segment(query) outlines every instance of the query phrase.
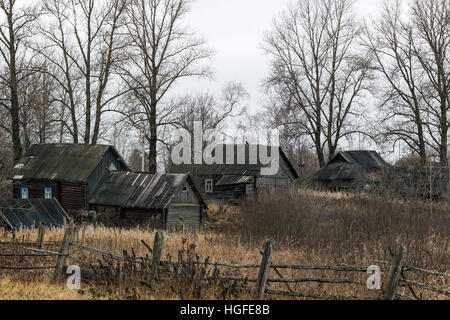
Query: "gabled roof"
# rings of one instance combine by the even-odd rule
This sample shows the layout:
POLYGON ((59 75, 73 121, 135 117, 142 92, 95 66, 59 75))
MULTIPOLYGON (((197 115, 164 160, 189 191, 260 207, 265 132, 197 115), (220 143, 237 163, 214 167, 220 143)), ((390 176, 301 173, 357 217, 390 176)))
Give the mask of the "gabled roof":
POLYGON ((31 146, 28 150, 25 155, 14 168, 14 172, 11 178, 15 180, 25 180, 29 179, 62 181, 73 182, 87 182, 89 176, 99 164, 108 150, 112 150, 120 162, 127 168, 126 162, 122 158, 113 146, 103 145, 73 144, 40 144, 31 146))
MULTIPOLYGON (((170 171, 174 173, 189 173, 193 176, 229 175, 240 176, 261 176, 261 168, 268 166, 262 164, 259 155, 259 151, 261 147, 265 147, 269 156, 271 150, 270 146, 258 145, 248 145, 250 144, 240 145, 218 145, 217 148, 223 148, 223 164, 190 164, 172 165, 170 171), (230 148, 234 147, 234 164, 226 164, 227 154, 227 148, 230 148), (256 164, 252 164, 249 158, 249 153, 252 147, 257 151, 257 155, 256 164), (241 148, 245 150, 245 155, 244 164, 238 164, 237 157, 238 153, 241 148)), ((298 173, 284 152, 281 147, 277 147, 281 158, 286 162, 296 180, 299 178, 298 173)))
POLYGON ((326 166, 318 171, 315 175, 317 180, 351 180, 368 178, 370 174, 378 171, 385 167, 391 166, 375 151, 362 150, 360 151, 343 151, 338 153, 330 160, 326 166))
POLYGON ((353 165, 357 165, 361 167, 366 171, 370 172, 371 171, 378 170, 384 167, 389 165, 376 151, 368 150, 359 150, 355 151, 343 151, 339 152, 330 160, 328 164, 331 164, 340 161, 343 159, 349 164, 353 165))
POLYGON ((15 199, 9 200, 4 200, 0 199, 0 225, 2 224, 12 229, 18 229, 22 227, 29 228, 34 227, 38 227, 40 222, 42 221, 49 227, 61 227, 64 223, 64 217, 69 221, 69 217, 60 205, 56 199, 37 199, 19 200, 15 199))
POLYGON ((156 209, 154 210, 166 209, 172 202, 176 192, 183 186, 186 181, 190 184, 200 201, 205 204, 199 192, 198 192, 188 174, 163 174, 159 173, 155 175, 147 173, 119 172, 111 172, 100 186, 89 199, 90 204, 104 205, 125 208, 148 209, 156 209))

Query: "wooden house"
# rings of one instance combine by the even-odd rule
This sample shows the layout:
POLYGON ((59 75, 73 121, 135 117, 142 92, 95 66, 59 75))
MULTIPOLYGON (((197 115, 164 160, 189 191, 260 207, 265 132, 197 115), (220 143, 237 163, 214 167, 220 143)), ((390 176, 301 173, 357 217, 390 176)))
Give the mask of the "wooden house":
POLYGON ((79 212, 86 212, 89 208, 88 199, 94 192, 102 180, 110 171, 129 170, 127 165, 114 147, 103 145, 73 144, 41 144, 32 146, 15 166, 11 178, 13 182, 13 198, 20 199, 47 199, 56 198, 64 209, 70 214, 75 214, 79 212))
POLYGON ((99 187, 89 199, 90 209, 96 211, 99 219, 123 225, 146 224, 154 227, 171 226, 197 226, 201 224, 203 211, 207 206, 188 174, 157 174, 126 172, 110 172, 99 187))
MULTIPOLYGON (((205 200, 210 201, 222 201, 238 203, 247 198, 252 198, 260 194, 266 193, 277 194, 291 190, 294 186, 294 182, 299 178, 298 173, 281 148, 277 147, 279 154, 277 161, 278 169, 276 173, 272 175, 263 175, 261 169, 268 166, 259 157, 261 145, 250 145, 218 145, 217 148, 223 149, 223 164, 191 164, 171 165, 170 172, 176 173, 189 173, 198 189, 205 200), (256 151, 256 159, 250 158, 250 150, 256 151), (243 155, 239 161, 238 157, 240 151, 243 155), (233 150, 232 155, 228 157, 230 150, 233 150)), ((270 148, 263 146, 268 149, 270 154, 270 148)))
POLYGON ((315 175, 314 179, 318 182, 320 186, 326 189, 336 191, 340 191, 362 189, 372 189, 378 185, 380 178, 383 169, 390 166, 376 151, 361 150, 357 151, 345 151, 339 152, 328 162, 326 166, 319 170, 315 175))

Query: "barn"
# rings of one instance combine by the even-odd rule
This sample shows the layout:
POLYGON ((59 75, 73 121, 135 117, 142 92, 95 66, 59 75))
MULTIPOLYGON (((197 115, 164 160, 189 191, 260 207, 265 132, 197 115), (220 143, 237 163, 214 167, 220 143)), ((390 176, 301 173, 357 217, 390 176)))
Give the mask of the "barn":
MULTIPOLYGON (((276 147, 279 152, 279 168, 275 175, 261 175, 261 169, 268 165, 263 165, 259 155, 261 145, 218 145, 217 148, 223 149, 223 164, 191 164, 171 165, 170 172, 176 173, 189 173, 201 194, 206 201, 221 201, 230 202, 238 204, 245 199, 256 197, 257 195, 266 193, 277 194, 291 190, 294 186, 294 182, 299 178, 298 173, 284 152, 281 147, 276 147), (253 162, 249 155, 252 147, 256 152, 258 156, 253 162), (230 150, 234 150, 231 157, 233 161, 227 161, 227 154, 230 150), (242 161, 238 161, 237 155, 241 152, 243 153, 242 161)), ((265 149, 270 151, 270 147, 264 146, 265 149)))
POLYGON ((69 221, 69 217, 56 199, 32 199, 22 200, 18 199, 4 200, 0 199, 0 227, 4 227, 8 229, 37 228, 40 222, 44 222, 47 227, 60 227, 64 225, 65 221, 69 221))
POLYGON ((339 152, 328 162, 326 166, 321 169, 315 174, 314 179, 321 187, 328 190, 339 191, 362 189, 370 189, 375 187, 379 183, 383 169, 390 166, 376 151, 364 150, 358 150, 356 151, 343 151, 339 152))
POLYGON ((127 165, 114 147, 105 145, 71 144, 41 144, 31 146, 16 165, 10 178, 13 182, 13 199, 47 199, 56 198, 69 215, 85 212, 89 209, 88 199, 97 188, 100 182, 110 171, 123 170, 129 170, 127 165))
POLYGON ((89 199, 90 208, 97 213, 98 218, 108 222, 112 222, 116 225, 149 225, 154 227, 173 226, 197 226, 201 224, 203 211, 207 207, 201 195, 197 190, 189 175, 185 174, 165 174, 159 173, 154 175, 147 173, 123 172, 110 172, 89 199))

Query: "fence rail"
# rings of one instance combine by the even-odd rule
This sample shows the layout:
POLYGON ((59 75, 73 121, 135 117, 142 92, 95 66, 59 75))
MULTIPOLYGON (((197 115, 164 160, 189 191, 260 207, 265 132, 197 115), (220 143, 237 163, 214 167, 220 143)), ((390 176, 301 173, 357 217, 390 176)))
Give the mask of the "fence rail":
MULTIPOLYGON (((321 271, 354 272, 368 273, 368 268, 363 266, 354 266, 343 264, 335 266, 313 265, 298 265, 276 264, 272 263, 273 243, 268 241, 265 245, 260 264, 234 264, 222 262, 202 261, 161 261, 161 255, 163 244, 163 232, 156 232, 153 248, 143 241, 141 241, 151 254, 151 257, 136 257, 133 250, 133 256, 121 256, 90 247, 74 242, 74 227, 71 223, 66 229, 63 241, 59 243, 60 247, 59 251, 46 250, 38 248, 26 247, 24 242, 20 243, 14 242, 8 244, 15 245, 24 250, 28 250, 36 253, 0 253, 0 257, 46 257, 57 256, 56 265, 39 267, 25 266, 0 266, 0 270, 35 270, 54 269, 53 281, 59 281, 67 258, 90 267, 99 267, 99 264, 89 262, 78 258, 69 252, 70 247, 124 263, 140 264, 157 273, 160 267, 191 265, 192 266, 201 265, 228 268, 239 270, 248 269, 258 270, 257 278, 242 277, 220 276, 221 280, 256 284, 253 288, 246 288, 262 299, 264 294, 273 295, 280 295, 288 297, 298 297, 318 299, 362 299, 361 297, 351 296, 325 295, 296 292, 292 290, 289 284, 302 283, 310 283, 347 284, 366 285, 365 281, 343 278, 310 277, 296 278, 284 278, 279 270, 300 270, 321 271), (266 287, 270 284, 283 284, 288 291, 270 289, 266 287), (273 278, 269 277, 271 269, 275 271, 279 278, 273 278)), ((389 271, 385 287, 383 291, 383 298, 389 300, 398 298, 416 300, 417 296, 412 288, 416 287, 450 297, 450 291, 432 286, 416 281, 405 279, 404 271, 412 271, 438 277, 449 278, 450 274, 438 271, 428 270, 413 266, 403 265, 403 260, 406 254, 406 248, 398 246, 390 262, 377 260, 374 262, 390 267, 388 268, 379 268, 383 271, 389 271), (413 297, 397 293, 399 287, 409 287, 413 297)), ((37 242, 25 242, 28 244, 36 244, 40 247, 44 244, 43 239, 44 228, 40 228, 37 242)), ((210 281, 218 278, 205 277, 198 280, 205 281, 210 281)))

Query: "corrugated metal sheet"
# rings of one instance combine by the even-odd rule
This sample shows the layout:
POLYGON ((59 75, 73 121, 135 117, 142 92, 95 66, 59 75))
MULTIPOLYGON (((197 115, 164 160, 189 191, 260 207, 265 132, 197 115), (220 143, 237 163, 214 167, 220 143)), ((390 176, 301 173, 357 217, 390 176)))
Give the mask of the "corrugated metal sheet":
POLYGON ((112 146, 100 145, 72 144, 42 144, 31 146, 26 153, 15 167, 11 178, 18 177, 22 179, 53 180, 73 182, 87 182, 89 176, 95 169, 100 162, 107 151, 112 148, 120 161, 127 167, 125 162, 112 146))
MULTIPOLYGON (((118 172, 111 172, 107 178, 90 198, 89 203, 93 205, 104 205, 124 208, 145 209, 166 209, 172 202, 176 192, 181 188, 185 181, 189 179, 189 175, 185 174, 158 174, 154 175, 146 173, 118 172)), ((203 201, 199 193, 198 195, 202 203, 203 201)), ((192 182, 192 187, 195 188, 192 182)))
POLYGON ((23 227, 27 228, 34 227, 38 227, 40 222, 43 221, 48 227, 61 227, 64 223, 64 217, 69 220, 69 217, 59 204, 56 199, 40 199, 18 200, 0 200, 0 220, 9 227, 17 229, 23 227))

